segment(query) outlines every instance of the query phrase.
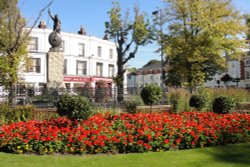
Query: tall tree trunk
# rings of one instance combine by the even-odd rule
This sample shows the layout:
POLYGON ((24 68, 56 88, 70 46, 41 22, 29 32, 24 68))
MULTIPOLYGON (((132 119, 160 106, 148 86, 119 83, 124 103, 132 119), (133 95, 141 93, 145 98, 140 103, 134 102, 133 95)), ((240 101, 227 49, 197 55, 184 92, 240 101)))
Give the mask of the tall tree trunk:
POLYGON ((124 101, 124 87, 123 83, 118 85, 117 86, 118 91, 117 94, 117 100, 119 103, 124 101))
POLYGON ((17 65, 15 63, 15 59, 13 54, 12 56, 10 52, 9 56, 10 54, 10 59, 9 66, 13 71, 12 70, 9 74, 10 79, 9 77, 9 82, 8 86, 9 90, 8 102, 11 107, 15 107, 16 105, 16 88, 17 72, 18 74, 17 69, 17 65))
MULTIPOLYGON (((124 71, 123 56, 118 56, 117 66, 118 68, 116 81, 117 87, 117 100, 119 103, 124 101, 124 83, 123 85, 124 79, 124 71)), ((122 54, 120 53, 122 52, 118 53, 118 54, 122 54)))
POLYGON ((10 82, 9 89, 8 102, 9 104, 12 108, 16 106, 16 84, 12 82, 10 82))

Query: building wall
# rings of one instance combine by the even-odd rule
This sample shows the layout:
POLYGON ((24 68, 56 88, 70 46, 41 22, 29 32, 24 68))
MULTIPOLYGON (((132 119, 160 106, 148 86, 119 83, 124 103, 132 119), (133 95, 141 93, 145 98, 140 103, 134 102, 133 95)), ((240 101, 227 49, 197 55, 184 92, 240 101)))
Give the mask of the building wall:
MULTIPOLYGON (((212 80, 205 82, 204 85, 206 87, 224 87, 228 86, 232 87, 243 88, 249 87, 250 89, 250 57, 248 56, 243 59, 244 64, 240 61, 234 60, 228 61, 228 71, 220 74, 216 74, 216 75, 212 77, 212 80), (225 75, 227 72, 231 77, 235 78, 239 78, 241 79, 238 83, 236 82, 232 82, 224 83, 221 81, 221 77, 225 75), (245 76, 249 76, 248 78, 245 76), (244 73, 244 75, 241 74, 244 73), (241 77, 244 76, 244 78, 241 77)), ((142 68, 137 70, 137 73, 135 77, 136 81, 135 83, 135 87, 142 87, 146 85, 147 84, 156 84, 160 86, 161 86, 161 76, 160 69, 158 68, 152 69, 150 70, 142 68), (152 70, 154 70, 153 74, 152 70)), ((129 78, 128 78, 128 82, 134 82, 129 78)))
POLYGON ((139 74, 138 72, 135 79, 136 81, 136 87, 143 87, 148 84, 158 84, 156 85, 161 86, 161 74, 158 70, 158 72, 151 73, 153 72, 149 72, 149 70, 144 70, 146 71, 141 71, 139 74))
POLYGON ((241 88, 245 87, 244 80, 240 80, 240 82, 233 82, 231 81, 226 84, 221 81, 220 82, 221 77, 223 77, 226 73, 230 75, 233 78, 241 78, 241 62, 236 60, 233 60, 228 62, 228 68, 227 72, 222 73, 220 74, 216 74, 213 78, 212 80, 205 82, 204 86, 209 87, 218 87, 218 86, 222 87, 226 87, 228 84, 228 86, 233 87, 237 87, 241 88), (219 80, 219 84, 218 83, 219 80))
POLYGON ((243 61, 244 63, 244 74, 245 80, 244 81, 246 88, 250 88, 250 56, 249 55, 245 57, 243 61))
MULTIPOLYGON (((116 63, 117 59, 116 48, 114 43, 109 41, 100 39, 92 36, 80 35, 71 33, 61 32, 61 34, 64 45, 63 49, 64 57, 67 61, 67 69, 64 78, 65 83, 67 83, 72 87, 75 85, 81 85, 83 86, 85 82, 90 81, 93 87, 96 81, 100 80, 104 80, 108 82, 112 83, 112 76, 109 75, 109 65, 112 65, 114 68, 114 74, 116 74, 117 68, 116 63), (76 71, 77 61, 86 61, 86 75, 77 75, 76 71), (97 76, 97 70, 96 63, 102 63, 103 65, 102 71, 103 75, 101 76, 97 76), (85 53, 83 56, 79 56, 79 44, 85 44, 85 53), (98 56, 98 47, 101 47, 101 57, 98 56), (113 51, 113 58, 110 58, 110 49, 114 50, 113 51)), ((29 57, 32 58, 40 58, 41 66, 40 73, 34 72, 29 72, 24 74, 25 81, 35 86, 39 86, 39 83, 47 83, 47 72, 46 63, 47 59, 46 57, 47 53, 51 47, 48 41, 49 34, 53 31, 50 29, 33 29, 30 36, 38 38, 37 46, 37 50, 30 50, 29 57)))
POLYGON ((136 82, 136 73, 132 72, 133 73, 129 73, 127 76, 127 88, 133 88, 137 87, 136 82))

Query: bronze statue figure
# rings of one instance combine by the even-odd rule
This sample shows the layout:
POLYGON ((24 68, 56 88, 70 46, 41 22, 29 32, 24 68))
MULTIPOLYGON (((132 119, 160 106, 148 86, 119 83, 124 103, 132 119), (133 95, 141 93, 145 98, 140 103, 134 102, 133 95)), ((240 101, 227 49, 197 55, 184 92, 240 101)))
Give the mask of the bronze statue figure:
POLYGON ((61 21, 59 19, 57 13, 54 17, 51 13, 49 8, 48 12, 52 20, 54 21, 53 30, 57 32, 58 33, 60 33, 61 29, 61 21))

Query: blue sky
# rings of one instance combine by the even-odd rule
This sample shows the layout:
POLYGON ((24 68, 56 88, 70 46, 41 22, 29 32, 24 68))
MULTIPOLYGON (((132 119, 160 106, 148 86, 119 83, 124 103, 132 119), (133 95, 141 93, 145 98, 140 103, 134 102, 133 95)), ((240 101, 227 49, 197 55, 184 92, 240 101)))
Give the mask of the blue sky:
MULTIPOLYGON (((51 10, 52 14, 58 14, 62 22, 62 31, 67 32, 77 32, 81 26, 85 27, 88 35, 95 36, 101 38, 103 37, 105 28, 104 26, 104 22, 109 20, 107 12, 111 9, 113 0, 53 0, 53 4, 51 6, 51 10)), ((22 12, 24 17, 28 20, 28 23, 33 23, 37 17, 40 10, 46 6, 51 0, 19 0, 19 6, 22 12)), ((157 48, 157 45, 152 44, 145 47, 140 47, 138 52, 135 58, 130 60, 128 64, 132 67, 136 67, 139 68, 145 64, 152 59, 156 59, 160 60, 160 55, 154 52, 157 48)), ((124 13, 127 10, 132 10, 135 4, 139 5, 141 10, 150 14, 158 7, 164 7, 164 4, 162 0, 119 0, 124 13)), ((250 13, 250 0, 233 0, 233 3, 236 7, 239 10, 243 13, 250 13)), ((53 22, 49 17, 47 11, 43 13, 41 20, 44 20, 48 27, 53 28, 53 22)))

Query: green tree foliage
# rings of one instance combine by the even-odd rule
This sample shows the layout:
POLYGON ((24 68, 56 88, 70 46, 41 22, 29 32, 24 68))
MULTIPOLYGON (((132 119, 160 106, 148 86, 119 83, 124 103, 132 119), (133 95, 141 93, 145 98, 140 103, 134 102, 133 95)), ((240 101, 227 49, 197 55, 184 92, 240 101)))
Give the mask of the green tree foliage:
POLYGON ((125 65, 130 59, 134 58, 139 46, 145 45, 149 43, 151 38, 151 27, 148 20, 146 19, 146 15, 140 12, 138 7, 134 7, 134 18, 131 20, 129 17, 129 12, 125 13, 125 17, 122 17, 121 8, 118 2, 113 2, 113 8, 108 12, 109 16, 109 21, 105 23, 106 30, 105 32, 109 37, 109 38, 113 39, 116 44, 116 48, 118 56, 117 63, 118 70, 117 71, 117 77, 113 80, 117 83, 118 91, 117 100, 120 102, 124 100, 124 96, 123 88, 124 90, 123 80, 124 82, 125 65))
POLYGON ((191 96, 189 100, 189 103, 190 107, 194 107, 199 111, 201 111, 203 107, 204 108, 206 106, 207 100, 205 96, 200 94, 195 94, 191 96))
POLYGON ((245 20, 247 28, 246 31, 246 39, 249 40, 250 40, 250 14, 246 14, 248 15, 245 15, 245 20))
POLYGON ((167 82, 168 83, 174 86, 179 86, 179 84, 183 84, 192 88, 196 86, 202 85, 205 81, 210 79, 219 70, 223 70, 225 68, 225 57, 223 57, 224 53, 228 53, 228 56, 232 57, 236 57, 240 55, 237 49, 245 42, 239 40, 238 36, 244 28, 244 24, 242 22, 242 16, 234 8, 231 3, 231 0, 211 0, 207 1, 201 0, 167 0, 168 7, 167 11, 167 15, 171 21, 168 22, 169 35, 165 35, 164 48, 167 55, 169 67, 167 82))
POLYGON ((38 21, 42 13, 46 8, 52 4, 51 1, 45 8, 41 10, 39 15, 31 28, 28 30, 25 28, 26 24, 25 18, 21 14, 20 10, 17 5, 19 0, 1 0, 0 3, 0 55, 1 53, 0 60, 0 84, 4 86, 5 88, 9 90, 9 103, 14 105, 15 101, 16 92, 15 88, 17 83, 20 82, 20 76, 17 75, 20 73, 22 68, 20 63, 26 61, 27 51, 27 47, 29 39, 29 35, 32 29, 38 21))
POLYGON ((228 74, 226 74, 222 76, 220 80, 224 82, 228 88, 228 82, 232 81, 233 78, 228 74))
POLYGON ((87 98, 81 96, 75 95, 64 94, 64 95, 60 97, 56 104, 58 114, 62 116, 66 116, 71 119, 74 120, 79 120, 79 121, 87 119, 91 112, 92 107, 90 103, 87 98))
POLYGON ((136 70, 136 67, 130 67, 132 68, 127 68, 128 73, 136 72, 137 68, 136 70))
MULTIPOLYGON (((25 20, 21 15, 20 11, 17 6, 17 0, 2 0, 0 3, 0 40, 0 50, 1 54, 0 61, 0 67, 1 75, 0 80, 1 84, 5 86, 5 88, 9 89, 9 97, 15 96, 15 91, 14 87, 18 80, 18 73, 20 66, 20 62, 24 60, 24 56, 27 55, 27 43, 28 37, 24 29, 26 24, 25 20)), ((12 102, 11 99, 10 97, 10 102, 12 102)))
POLYGON ((144 104, 148 105, 152 105, 158 103, 162 99, 163 95, 162 89, 159 86, 152 84, 148 85, 146 85, 142 90, 140 94, 141 97, 144 103, 144 104))
POLYGON ((214 99, 213 104, 213 112, 220 114, 226 114, 230 112, 235 108, 236 104, 234 98, 227 96, 218 96, 218 97, 214 99))

